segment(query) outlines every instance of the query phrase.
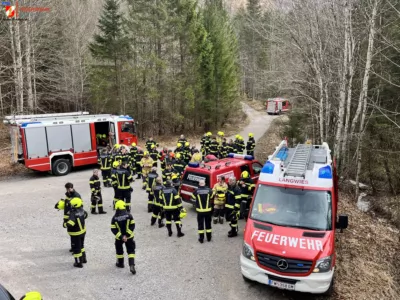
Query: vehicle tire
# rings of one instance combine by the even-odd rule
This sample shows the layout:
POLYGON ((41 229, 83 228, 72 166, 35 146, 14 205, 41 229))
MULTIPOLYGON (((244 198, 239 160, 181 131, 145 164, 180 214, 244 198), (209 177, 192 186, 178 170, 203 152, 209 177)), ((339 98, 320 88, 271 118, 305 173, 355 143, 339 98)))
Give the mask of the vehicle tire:
POLYGON ((323 295, 328 296, 332 296, 334 292, 334 284, 335 280, 334 280, 335 278, 333 277, 329 287, 327 291, 323 293, 323 295))
POLYGON ((242 276, 244 281, 248 283, 251 283, 253 281, 243 275, 242 276))
POLYGON ((69 160, 65 159, 58 159, 54 161, 52 165, 52 173, 56 176, 63 176, 68 174, 71 170, 71 164, 69 160))

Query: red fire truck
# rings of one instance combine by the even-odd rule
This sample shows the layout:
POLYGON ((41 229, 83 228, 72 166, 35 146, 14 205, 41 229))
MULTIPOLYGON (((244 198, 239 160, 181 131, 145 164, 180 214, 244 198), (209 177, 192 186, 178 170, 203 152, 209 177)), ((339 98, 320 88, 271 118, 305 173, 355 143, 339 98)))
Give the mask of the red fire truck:
POLYGON ((320 145, 300 144, 293 148, 289 148, 285 139, 269 158, 261 172, 250 210, 244 233, 244 243, 240 260, 242 275, 246 281, 255 281, 282 289, 313 293, 331 293, 333 289, 334 275, 336 257, 335 252, 335 234, 337 229, 343 230, 348 227, 348 219, 346 215, 338 215, 337 209, 338 201, 338 183, 335 164, 331 157, 330 150, 327 142, 320 145))
POLYGON ((268 99, 266 104, 267 108, 267 113, 270 114, 280 114, 289 110, 290 108, 290 102, 288 99, 280 98, 272 98, 268 99))
POLYGON ((5 117, 3 122, 9 125, 11 138, 12 150, 12 161, 23 163, 27 168, 38 171, 49 171, 53 174, 59 176, 68 174, 73 167, 93 164, 97 164, 98 154, 98 150, 107 144, 114 145, 115 143, 129 145, 134 142, 137 143, 137 139, 134 119, 129 116, 105 114, 99 115, 91 115, 87 112, 74 112, 72 113, 67 113, 32 115, 18 115, 5 117))

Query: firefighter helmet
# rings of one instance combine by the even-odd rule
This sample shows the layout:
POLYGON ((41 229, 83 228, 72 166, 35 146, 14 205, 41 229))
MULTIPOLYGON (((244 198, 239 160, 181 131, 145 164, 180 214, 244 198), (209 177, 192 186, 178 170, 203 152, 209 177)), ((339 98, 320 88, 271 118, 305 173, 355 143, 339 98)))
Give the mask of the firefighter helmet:
POLYGON ((190 143, 189 142, 185 142, 185 146, 188 147, 189 147, 190 143))
POLYGON ((177 153, 176 156, 177 159, 180 159, 181 158, 181 154, 179 153, 177 153))
POLYGON ((151 146, 151 149, 157 148, 156 147, 153 143, 151 146))
POLYGON ((181 209, 179 217, 181 218, 179 219, 183 219, 187 216, 187 212, 185 208, 184 208, 182 209, 181 209))
POLYGON ((125 210, 126 206, 125 202, 121 200, 120 200, 116 202, 115 205, 115 209, 118 210, 125 210))
POLYGON ((40 293, 36 291, 31 291, 33 292, 29 292, 24 295, 21 299, 26 300, 42 300, 42 297, 40 293))
POLYGON ((117 150, 118 148, 119 150, 120 146, 119 144, 115 144, 114 146, 117 150))
POLYGON ((134 147, 136 146, 136 143, 132 143, 131 146, 134 147))
POLYGON ((112 166, 114 167, 112 168, 117 168, 119 166, 119 162, 118 161, 114 161, 112 166))
POLYGON ((238 134, 236 134, 235 137, 237 139, 239 139, 240 135, 238 134))
POLYGON ((206 135, 207 136, 212 136, 212 133, 211 132, 207 132, 206 135))
POLYGON ((56 203, 55 208, 55 209, 62 210, 65 208, 65 201, 62 199, 56 203))
POLYGON ((177 174, 173 174, 171 177, 172 180, 177 179, 178 179, 178 175, 177 174))
POLYGON ((243 179, 249 178, 249 172, 247 171, 243 171, 241 174, 241 178, 245 178, 243 179))
POLYGON ((250 137, 254 137, 254 134, 253 133, 249 133, 248 136, 250 137))
POLYGON ((177 146, 178 148, 183 146, 182 145, 181 143, 177 143, 177 146))
POLYGON ((148 150, 147 152, 146 150, 143 155, 146 156, 150 155, 149 154, 148 150))
POLYGON ((77 197, 73 198, 70 202, 71 206, 75 208, 80 208, 83 204, 81 199, 77 197))

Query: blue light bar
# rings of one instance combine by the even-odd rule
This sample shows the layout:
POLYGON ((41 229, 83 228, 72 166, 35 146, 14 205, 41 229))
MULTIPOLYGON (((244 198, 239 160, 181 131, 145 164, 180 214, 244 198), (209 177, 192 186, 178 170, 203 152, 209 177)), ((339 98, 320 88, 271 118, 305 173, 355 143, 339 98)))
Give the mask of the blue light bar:
POLYGON ((252 160, 254 159, 254 157, 250 155, 237 154, 233 153, 229 153, 228 156, 230 158, 235 158, 239 159, 252 160))
POLYGON ((198 168, 200 164, 199 163, 189 162, 188 166, 194 168, 198 168))
POLYGON ((330 166, 324 166, 326 167, 321 167, 319 170, 319 175, 318 177, 322 179, 332 179, 332 171, 330 166))
POLYGON ((267 161, 265 165, 263 167, 261 171, 261 173, 272 174, 273 174, 275 165, 269 161, 267 161))

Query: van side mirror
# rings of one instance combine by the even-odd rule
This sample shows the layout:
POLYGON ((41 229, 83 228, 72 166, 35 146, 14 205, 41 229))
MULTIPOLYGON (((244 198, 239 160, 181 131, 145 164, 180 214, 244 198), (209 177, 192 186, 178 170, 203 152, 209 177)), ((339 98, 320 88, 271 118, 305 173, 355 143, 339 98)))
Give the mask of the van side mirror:
POLYGON ((339 215, 338 220, 336 223, 336 228, 341 230, 340 231, 342 234, 344 228, 345 230, 348 226, 348 216, 346 215, 339 215))

